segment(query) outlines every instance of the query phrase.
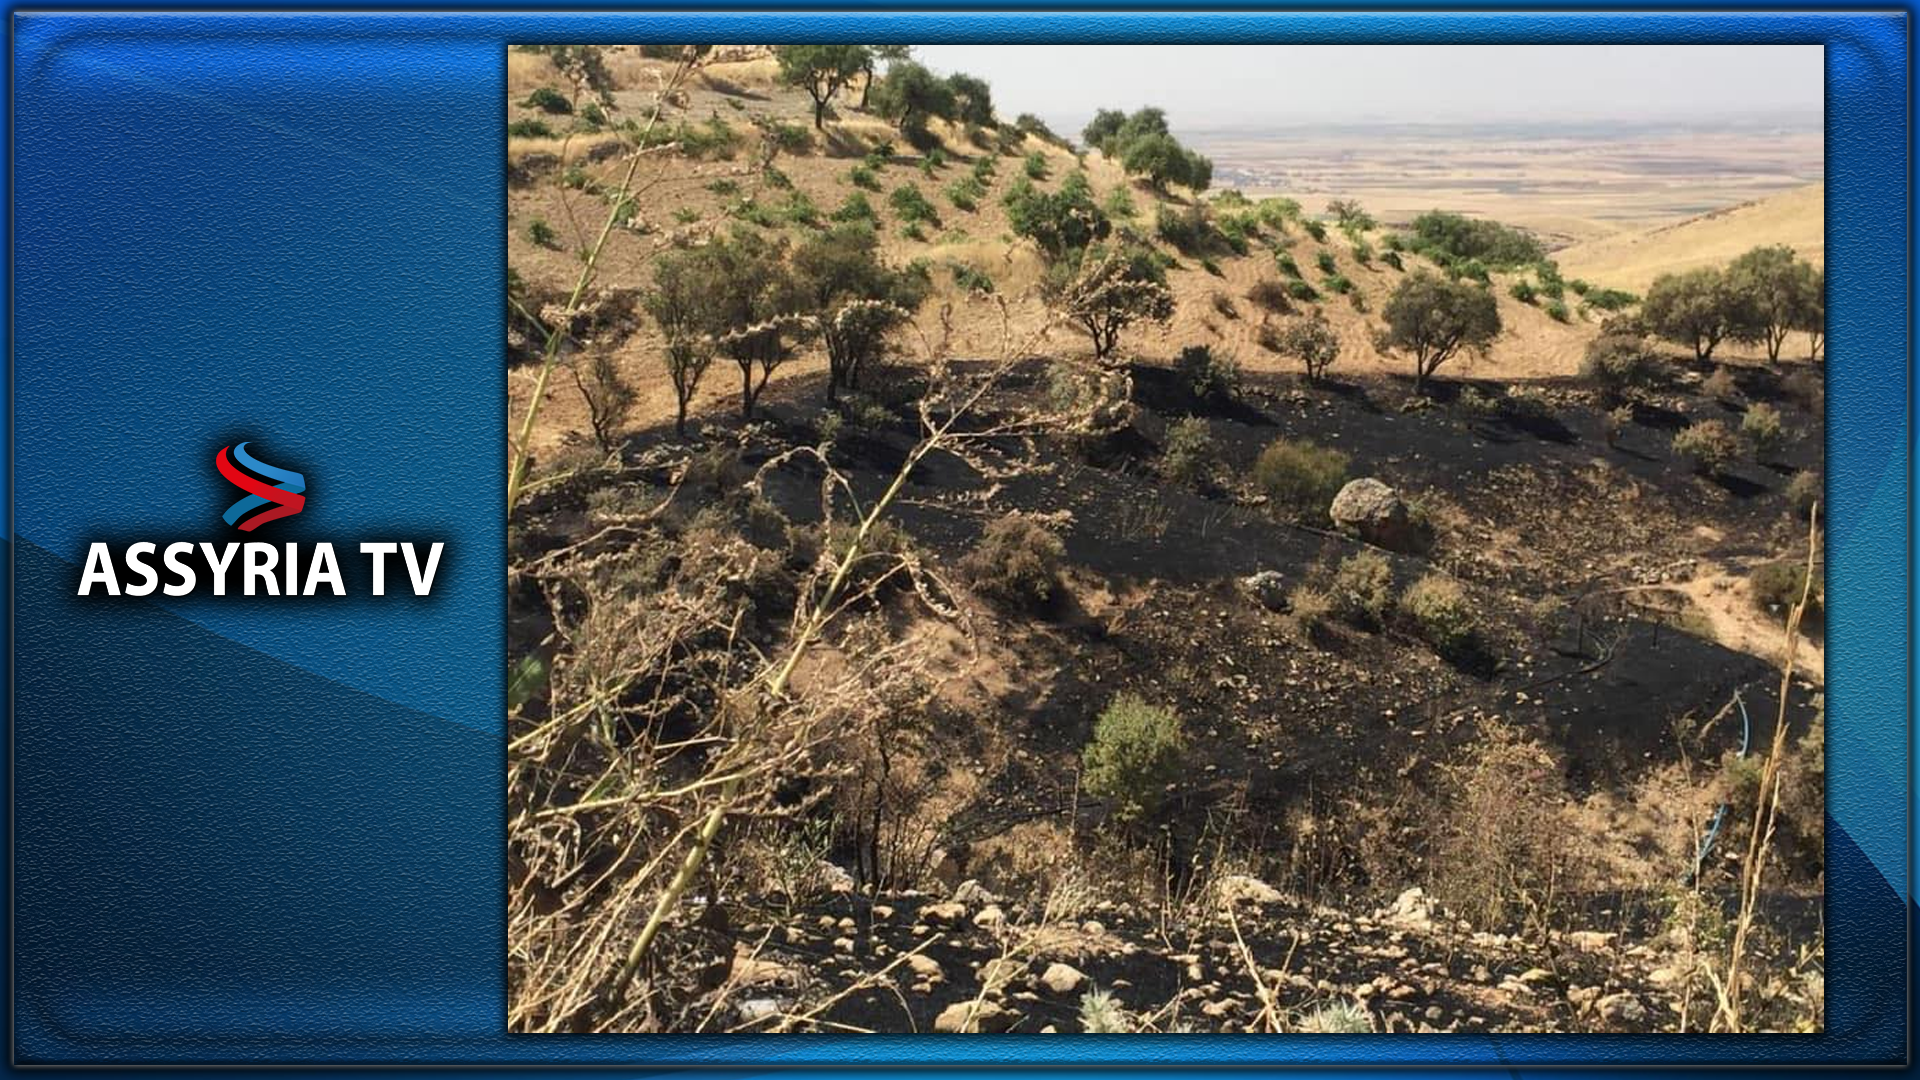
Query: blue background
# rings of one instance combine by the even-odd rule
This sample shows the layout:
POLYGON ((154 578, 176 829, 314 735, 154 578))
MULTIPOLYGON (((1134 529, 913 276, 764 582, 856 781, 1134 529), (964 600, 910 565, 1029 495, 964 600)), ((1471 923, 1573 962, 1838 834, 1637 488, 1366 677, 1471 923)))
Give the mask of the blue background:
POLYGON ((15 15, 12 27, 11 626, 11 774, 14 1055, 23 1062, 588 1062, 648 1063, 1171 1062, 1382 1061, 1476 1063, 1895 1060, 1905 1057, 1909 949, 1908 138, 1906 15, 1258 15, 928 14, 362 15, 15 15), (1606 41, 1827 42, 1830 356, 1828 1032, 1824 1037, 1023 1038, 508 1037, 504 1034, 502 740, 505 399, 502 338, 504 49, 514 41, 790 40, 803 37, 912 41, 1606 41), (265 461, 306 473, 307 511, 271 525, 274 540, 442 539, 449 548, 431 599, 82 601, 71 595, 89 539, 230 539, 218 516, 236 495, 211 468, 216 449, 241 438, 265 461))

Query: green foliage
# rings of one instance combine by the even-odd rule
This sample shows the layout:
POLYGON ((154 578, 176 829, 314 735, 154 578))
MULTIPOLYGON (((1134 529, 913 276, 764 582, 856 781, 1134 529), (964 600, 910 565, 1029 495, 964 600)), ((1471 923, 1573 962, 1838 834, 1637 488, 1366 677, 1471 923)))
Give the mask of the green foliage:
POLYGON ((1238 364, 1231 356, 1218 354, 1207 344, 1185 346, 1175 360, 1174 369, 1191 393, 1199 399, 1223 403, 1235 400, 1239 394, 1240 372, 1238 364))
POLYGON ((550 114, 561 115, 570 115, 573 111, 572 102, 564 95, 549 87, 538 87, 521 103, 522 107, 537 109, 550 114))
POLYGON ((1333 274, 1324 279, 1323 286, 1332 293, 1344 295, 1349 293, 1354 289, 1351 280, 1340 274, 1333 274))
POLYGON ((1123 186, 1112 188, 1101 205, 1103 212, 1110 218, 1118 220, 1131 220, 1138 213, 1130 192, 1123 186))
POLYGON ((1460 585, 1453 579, 1434 572, 1423 576, 1407 589, 1401 600, 1402 609, 1412 618, 1422 637, 1443 657, 1458 658, 1472 650, 1477 633, 1477 620, 1473 605, 1460 585))
POLYGON ((535 217, 528 224, 525 235, 528 240, 537 246, 551 248, 555 246, 558 235, 551 225, 541 218, 535 217))
POLYGON ((1581 376, 1591 381, 1609 397, 1617 397, 1627 392, 1651 390, 1665 378, 1665 365, 1640 334, 1617 330, 1604 331, 1587 346, 1581 368, 1581 376))
POLYGON ((1164 802, 1166 789, 1178 779, 1187 744, 1178 718, 1171 710, 1149 704, 1129 692, 1116 696, 1095 724, 1093 737, 1083 752, 1083 787, 1092 795, 1107 801, 1114 819, 1126 825, 1152 816, 1164 802))
POLYGON ((877 227, 879 223, 878 213, 864 194, 859 191, 849 192, 839 207, 832 212, 830 218, 834 223, 849 223, 864 222, 873 227, 877 227))
POLYGON ((1309 441, 1280 438, 1267 446, 1256 460, 1252 474, 1253 483, 1283 512, 1318 521, 1324 520, 1328 506, 1347 480, 1349 461, 1347 455, 1337 450, 1321 447, 1309 441))
POLYGON ((1210 160, 1183 146, 1171 135, 1162 109, 1147 107, 1130 116, 1114 110, 1100 110, 1083 132, 1087 144, 1100 150, 1104 156, 1120 161, 1128 175, 1143 177, 1155 190, 1165 193, 1169 184, 1180 184, 1197 193, 1205 191, 1211 182, 1213 167, 1210 160))
POLYGON ((1301 223, 1303 228, 1316 243, 1325 243, 1327 239, 1327 231, 1323 223, 1310 219, 1302 219, 1301 223))
POLYGON ((1749 334, 1757 319, 1751 299, 1743 295, 1722 269, 1708 267, 1676 274, 1663 275, 1652 282, 1640 313, 1654 333, 1664 339, 1693 348, 1697 360, 1706 361, 1723 339, 1749 334))
POLYGON ((1319 293, 1308 283, 1303 280, 1293 280, 1288 283, 1287 288, 1289 296, 1295 300, 1307 302, 1319 299, 1319 293))
POLYGON ((1291 254, 1279 251, 1276 255, 1276 264, 1283 274, 1292 279, 1302 279, 1302 273, 1297 263, 1291 254))
POLYGON ((873 59, 868 46, 853 44, 800 44, 775 46, 774 51, 782 81, 805 90, 814 101, 814 122, 816 129, 822 128, 827 104, 852 78, 869 70, 873 59))
POLYGON ((812 150, 813 140, 806 128, 774 119, 767 119, 759 122, 764 139, 779 152, 791 155, 802 155, 812 150))
POLYGON ((992 295, 995 291, 994 283, 987 273, 968 264, 955 261, 950 264, 950 273, 955 284, 964 291, 981 295, 992 295))
POLYGON ((1567 323, 1570 318, 1569 309, 1563 301, 1556 299, 1548 301, 1542 309, 1548 316, 1558 322, 1567 323))
POLYGON ((849 171, 849 180, 854 186, 871 191, 879 191, 881 187, 874 168, 864 163, 854 165, 849 171))
POLYGON ((1758 609, 1783 619, 1793 604, 1799 603, 1806 589, 1808 605, 1807 619, 1817 621, 1823 613, 1824 587, 1822 574, 1816 572, 1809 587, 1806 566, 1803 561, 1789 559, 1766 563, 1754 569, 1749 578, 1749 589, 1754 604, 1758 609))
POLYGON ((1824 502, 1824 494, 1820 475, 1812 470, 1804 470, 1795 474, 1783 493, 1788 507, 1793 516, 1800 521, 1805 522, 1816 506, 1824 502))
POLYGON ((1408 351, 1416 363, 1416 388, 1422 387, 1426 378, 1463 349, 1485 349, 1502 329, 1495 300, 1489 292, 1466 284, 1447 281, 1422 270, 1403 279, 1382 311, 1388 327, 1382 341, 1389 347, 1408 351))
POLYGON ((1059 587, 1059 568, 1065 553, 1063 542, 1036 519, 1021 514, 1009 514, 990 523, 961 565, 977 592, 1004 608, 1033 611, 1044 607, 1059 587))
POLYGON ((1694 423, 1674 436, 1672 446, 1674 453, 1692 460, 1696 470, 1704 475, 1715 475, 1740 456, 1741 446, 1737 436, 1721 420, 1707 420, 1694 423))
POLYGON ((918 188, 911 184, 904 184, 895 188, 889 196, 889 203, 894 213, 901 221, 914 224, 923 223, 938 227, 939 217, 933 205, 928 201, 918 188))
POLYGON ((1048 304, 1089 335, 1096 359, 1106 359, 1116 347, 1119 334, 1139 321, 1164 322, 1173 317, 1174 301, 1166 282, 1164 266, 1153 251, 1138 245, 1124 245, 1110 250, 1098 244, 1054 262, 1041 285, 1048 304))
MULTIPOLYGON (((1611 312, 1623 310, 1640 302, 1639 297, 1632 293, 1615 289, 1590 288, 1582 294, 1588 306, 1599 310, 1611 312)), ((1570 284, 1577 286, 1583 283, 1576 281, 1570 284)))
POLYGON ((1728 286, 1744 301, 1746 316, 1732 332, 1740 340, 1757 341, 1765 345, 1769 360, 1776 362, 1787 333, 1817 324, 1824 319, 1823 278, 1812 265, 1796 258, 1793 249, 1784 245, 1755 247, 1734 260, 1727 269, 1728 286))
POLYGON ((1275 351, 1300 361, 1309 381, 1318 381, 1337 359, 1340 351, 1340 341, 1324 316, 1316 314, 1311 317, 1291 320, 1275 337, 1273 343, 1275 351))
POLYGON ((1392 568, 1386 557, 1370 548, 1356 552, 1342 561, 1333 574, 1328 593, 1335 616, 1361 629, 1376 629, 1384 626, 1392 607, 1392 568))
POLYGON ((1515 282, 1509 289, 1509 294, 1516 300, 1524 304, 1532 305, 1537 297, 1537 290, 1532 283, 1523 279, 1515 282))
POLYGON ((839 388, 858 388, 861 374, 881 361, 891 333, 906 322, 927 297, 926 280, 909 270, 897 270, 880 261, 877 233, 866 224, 842 224, 806 240, 794 253, 792 264, 794 301, 813 312, 829 359, 829 401, 839 388))
POLYGON ((949 76, 947 82, 949 91, 954 103, 953 117, 962 123, 983 127, 991 127, 995 125, 994 111, 989 84, 979 78, 963 73, 956 72, 949 76))
POLYGON ((1194 205, 1178 209, 1162 203, 1156 213, 1156 234, 1183 254, 1194 256, 1199 255, 1215 248, 1218 235, 1202 206, 1194 205))
POLYGON ((1169 479, 1187 486, 1199 485, 1209 481, 1218 465, 1219 454, 1206 421, 1197 417, 1187 417, 1178 421, 1169 428, 1161 464, 1162 473, 1169 479))
POLYGON ((1757 458, 1764 460, 1778 451, 1783 444, 1786 432, 1779 411, 1771 405, 1764 403, 1755 403, 1749 407, 1742 420, 1741 434, 1753 447, 1757 458))
POLYGON ((1043 152, 1035 151, 1027 154, 1024 159, 1023 170, 1026 177, 1034 181, 1042 181, 1048 178, 1049 172, 1049 165, 1047 157, 1043 152))
POLYGON ((985 186, 974 176, 970 174, 948 185, 945 191, 946 196, 952 205, 964 212, 974 212, 978 206, 978 200, 985 196, 986 192, 985 186))
POLYGON ((524 118, 510 123, 507 128, 508 137, 523 138, 555 138, 555 132, 545 121, 533 118, 524 118))
POLYGON ((1338 273, 1337 264, 1333 255, 1329 252, 1322 250, 1316 254, 1316 264, 1322 273, 1326 275, 1333 275, 1338 273))
POLYGON ((889 66, 886 76, 875 85, 871 94, 871 103, 881 116, 896 123, 911 141, 924 138, 926 121, 933 118, 954 119, 958 105, 952 85, 915 61, 900 61, 889 66))
POLYGON ((1448 261, 1475 259, 1490 267, 1508 269, 1539 263, 1545 258, 1545 250, 1538 240, 1529 234, 1493 221, 1469 218, 1455 213, 1433 211, 1415 218, 1410 246, 1414 251, 1431 256, 1444 255, 1448 261))
POLYGON ((1404 264, 1400 253, 1396 251, 1388 251, 1382 257, 1382 262, 1397 271, 1404 271, 1404 264))
POLYGON ((1094 202, 1090 185, 1081 171, 1067 177, 1056 192, 1044 192, 1023 177, 1017 178, 1003 198, 1011 228, 1016 235, 1032 240, 1051 262, 1069 258, 1107 237, 1112 228, 1106 216, 1094 202))

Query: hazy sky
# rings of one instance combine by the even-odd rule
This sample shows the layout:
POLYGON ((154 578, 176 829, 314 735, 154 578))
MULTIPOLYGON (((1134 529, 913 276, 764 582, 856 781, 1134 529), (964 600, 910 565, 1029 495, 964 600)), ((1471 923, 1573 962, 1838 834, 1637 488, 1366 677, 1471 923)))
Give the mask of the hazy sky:
POLYGON ((1788 115, 1817 121, 1823 108, 1823 48, 1818 45, 1250 45, 924 45, 914 49, 921 61, 940 72, 965 71, 990 81, 998 111, 1008 115, 1031 111, 1073 135, 1096 108, 1161 105, 1175 128, 1265 121, 1287 124, 1320 121, 1389 120, 1404 122, 1602 120, 1657 121, 1788 115))

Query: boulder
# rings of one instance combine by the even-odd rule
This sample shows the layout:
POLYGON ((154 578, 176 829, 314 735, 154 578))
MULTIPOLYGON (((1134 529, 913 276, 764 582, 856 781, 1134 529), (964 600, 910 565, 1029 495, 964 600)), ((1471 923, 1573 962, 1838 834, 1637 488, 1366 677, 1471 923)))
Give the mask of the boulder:
POLYGON ((1261 905, 1281 903, 1283 895, 1277 890, 1259 879, 1245 875, 1234 874, 1223 877, 1219 885, 1221 899, 1229 905, 1243 903, 1261 905))
POLYGON ((1331 503, 1329 513, 1334 525, 1340 530, 1378 547, 1402 553, 1419 553, 1429 545, 1426 531, 1414 517, 1408 505, 1395 490, 1377 479, 1363 478, 1347 483, 1331 503))
POLYGON ((1632 1024, 1642 1023, 1646 1018, 1646 1008, 1634 994, 1621 992, 1599 999, 1595 1004, 1595 1010, 1602 1019, 1610 1022, 1632 1024))
POLYGON ((939 1013, 934 1022, 934 1031, 944 1033, 998 1033, 1010 1030, 1021 1019, 1018 1013, 990 1001, 981 1000, 955 1003, 939 1013))
POLYGON ((955 901, 927 905, 921 909, 920 916, 926 923, 937 926, 957 926, 966 918, 966 906, 955 901))
POLYGON ((1040 982, 1051 992, 1057 994, 1068 994, 1078 989, 1085 983, 1087 978, 1084 973, 1065 963, 1055 962, 1050 964, 1041 976, 1040 982))

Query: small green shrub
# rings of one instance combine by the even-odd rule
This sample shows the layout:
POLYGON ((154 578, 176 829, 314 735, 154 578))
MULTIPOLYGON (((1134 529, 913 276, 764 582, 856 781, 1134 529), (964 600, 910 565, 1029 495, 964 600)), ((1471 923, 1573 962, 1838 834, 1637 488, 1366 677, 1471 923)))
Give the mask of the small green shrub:
POLYGON ((1397 271, 1404 271, 1404 265, 1402 257, 1400 253, 1396 251, 1388 251, 1380 257, 1382 262, 1397 271))
POLYGON ((962 569, 980 595, 1005 608, 1031 611, 1040 609, 1052 599, 1059 586, 1059 568, 1065 552, 1061 540, 1037 520, 1020 514, 1009 514, 989 524, 969 554, 962 561, 962 569))
POLYGON ((1796 474, 1786 487, 1784 494, 1790 512, 1801 522, 1805 522, 1815 507, 1825 501, 1819 474, 1807 469, 1796 474))
POLYGON ((1335 614, 1344 621, 1363 629, 1376 629, 1383 626, 1392 607, 1392 569, 1387 559, 1377 551, 1366 549, 1353 554, 1341 562, 1333 575, 1328 592, 1335 614))
POLYGON ((1785 431, 1781 416, 1777 409, 1767 403, 1754 403, 1748 410, 1742 420, 1741 433, 1753 447, 1756 457, 1763 460, 1773 455, 1784 443, 1785 431))
POLYGON ((1276 255, 1276 263, 1281 272, 1290 278, 1298 280, 1302 278, 1302 273, 1297 263, 1291 254, 1279 251, 1276 255))
POLYGON ((948 200, 958 209, 964 212, 972 212, 977 209, 979 200, 987 193, 985 187, 976 177, 969 175, 949 184, 945 191, 948 200))
POLYGON ((1240 368, 1233 356, 1216 353, 1209 345, 1201 344, 1184 347, 1174 362, 1175 371, 1195 397, 1216 402, 1228 402, 1237 398, 1240 384, 1240 368))
POLYGON ((1333 274, 1323 281, 1324 287, 1335 294, 1345 295, 1353 292, 1353 284, 1346 276, 1339 274, 1333 274))
POLYGON ((1551 299, 1541 308, 1548 316, 1558 322, 1565 323, 1570 322, 1570 313, 1566 304, 1561 299, 1551 299))
POLYGON ((1319 293, 1308 283, 1303 280, 1293 280, 1287 285, 1289 296, 1294 299, 1305 302, 1310 302, 1319 299, 1319 293))
POLYGON ((1323 223, 1316 220, 1306 219, 1301 222, 1302 226, 1311 238, 1318 243, 1324 243, 1327 238, 1327 231, 1323 223))
POLYGON ((552 138, 556 134, 545 121, 533 118, 526 118, 511 122, 506 130, 510 137, 523 138, 552 138))
POLYGON ((1327 508, 1346 480, 1349 461, 1347 454, 1306 441, 1281 438, 1262 450, 1253 470, 1253 482, 1281 509, 1303 516, 1324 519, 1327 508))
POLYGON ((1725 423, 1719 420, 1707 420, 1694 423, 1674 436, 1672 446, 1674 453, 1691 460, 1696 470, 1703 475, 1715 475, 1739 457, 1742 448, 1738 439, 1725 423))
POLYGON ((1580 371, 1581 375, 1592 382, 1607 396, 1616 397, 1627 392, 1653 389, 1665 377, 1665 365, 1639 334, 1616 332, 1604 332, 1587 346, 1580 371))
POLYGON ((566 96, 549 87, 541 87, 536 89, 520 104, 524 107, 538 109, 543 112, 558 115, 570 115, 573 111, 572 103, 566 96))
POLYGON ((541 218, 535 217, 529 223, 526 230, 526 238, 532 243, 538 246, 550 248, 555 246, 557 239, 557 234, 551 225, 541 218))
POLYGON ((1161 464, 1161 471, 1168 479, 1184 485, 1192 486, 1202 484, 1210 480, 1218 464, 1218 452, 1207 423, 1198 417, 1188 417, 1176 422, 1169 429, 1161 464))
POLYGON ((842 204, 831 213, 831 220, 837 223, 848 223, 861 222, 877 226, 879 221, 877 212, 863 193, 858 191, 848 193, 842 204))
POLYGON ((1538 296, 1537 291, 1531 281, 1521 280, 1514 283, 1509 289, 1509 294, 1516 300, 1524 304, 1532 305, 1538 296))
POLYGON ((1817 571, 1808 589, 1806 568, 1803 562, 1791 559, 1761 564, 1749 576, 1750 593, 1756 608, 1783 619, 1793 604, 1800 602, 1803 588, 1807 589, 1808 610, 1805 618, 1817 622, 1823 611, 1824 590, 1822 577, 1817 571))
POLYGON ((955 261, 950 264, 950 273, 955 284, 966 292, 984 295, 992 295, 995 291, 995 286, 990 276, 985 272, 965 263, 955 261))
POLYGON ((1125 186, 1112 188, 1100 207, 1108 217, 1120 220, 1130 220, 1136 216, 1137 210, 1130 193, 1125 186))
POLYGON ((1185 750, 1185 738, 1178 718, 1171 710, 1151 705, 1129 692, 1116 696, 1096 722, 1092 739, 1083 751, 1083 785, 1089 793, 1108 802, 1114 818, 1124 825, 1151 816, 1164 802, 1167 787, 1178 779, 1185 750))
POLYGON ((1321 251, 1316 255, 1316 264, 1322 273, 1326 275, 1337 275, 1337 263, 1331 252, 1321 251))
POLYGON ((1026 155, 1023 165, 1024 174, 1030 179, 1036 181, 1045 180, 1049 174, 1049 167, 1046 155, 1038 150, 1026 155))
POLYGON ((889 197, 889 204, 897 217, 909 224, 925 224, 937 226, 939 222, 938 213, 916 186, 906 184, 895 188, 889 197))
POLYGON ((1472 604, 1462 587, 1453 579, 1430 572, 1411 585, 1402 597, 1401 606, 1414 621, 1422 637, 1443 657, 1457 657, 1472 649, 1477 632, 1477 622, 1472 604))
POLYGON ((879 191, 881 186, 874 169, 865 164, 856 164, 849 170, 849 180, 856 187, 871 191, 879 191))

